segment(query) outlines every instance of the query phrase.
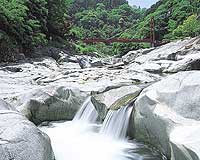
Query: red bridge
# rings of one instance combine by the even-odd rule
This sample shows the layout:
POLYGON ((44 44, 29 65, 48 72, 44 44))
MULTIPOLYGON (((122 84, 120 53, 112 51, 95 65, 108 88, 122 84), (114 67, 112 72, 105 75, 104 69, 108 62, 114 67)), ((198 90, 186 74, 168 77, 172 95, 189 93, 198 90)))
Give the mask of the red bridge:
POLYGON ((91 39, 86 39, 82 41, 85 43, 96 43, 100 42, 107 43, 120 42, 124 43, 135 42, 141 42, 152 43, 152 40, 150 39, 130 39, 122 38, 118 38, 104 39, 93 38, 91 39))
MULTIPOLYGON (((144 39, 135 39, 119 38, 104 39, 98 38, 91 38, 83 40, 84 43, 99 43, 101 42, 109 44, 115 42, 128 43, 132 42, 141 43, 149 43, 153 46, 154 46, 158 45, 156 44, 155 35, 155 29, 154 18, 152 17, 150 21, 150 38, 144 39)), ((161 42, 160 44, 162 44, 161 42)))

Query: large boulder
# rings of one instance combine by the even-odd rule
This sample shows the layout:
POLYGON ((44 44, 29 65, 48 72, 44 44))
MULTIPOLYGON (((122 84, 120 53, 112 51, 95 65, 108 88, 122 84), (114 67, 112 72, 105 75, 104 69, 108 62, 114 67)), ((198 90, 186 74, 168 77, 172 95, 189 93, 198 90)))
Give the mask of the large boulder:
POLYGON ((164 70, 164 72, 168 72, 173 73, 181 71, 194 70, 200 70, 200 51, 196 51, 198 52, 194 54, 184 55, 186 56, 181 56, 181 58, 179 58, 179 60, 175 62, 168 68, 164 70))
POLYGON ((140 92, 141 92, 141 88, 138 87, 134 85, 130 85, 132 86, 122 86, 118 88, 112 89, 102 93, 94 95, 93 96, 94 99, 101 104, 104 104, 107 108, 115 110, 115 109, 119 109, 120 107, 125 106, 132 100, 136 97, 137 97, 140 92))
POLYGON ((146 63, 148 61, 167 60, 176 60, 177 55, 186 54, 191 53, 189 52, 196 49, 193 49, 193 46, 198 42, 199 38, 200 37, 196 37, 196 38, 181 40, 172 42, 162 46, 158 47, 150 52, 147 52, 147 54, 143 54, 143 55, 137 57, 134 61, 141 64, 144 63, 146 63))
POLYGON ((157 74, 164 73, 173 73, 181 71, 186 71, 191 70, 200 69, 200 65, 199 60, 200 62, 199 51, 199 37, 195 37, 195 38, 176 41, 167 44, 156 48, 152 48, 144 50, 133 51, 129 53, 122 57, 123 62, 125 63, 129 63, 128 67, 129 69, 133 69, 137 71, 145 71, 151 73, 157 74))
POLYGON ((5 102, 4 103, 1 99, 0 104, 0 159, 3 160, 54 160, 54 155, 52 150, 50 141, 47 135, 40 131, 33 123, 29 121, 22 115, 18 112, 14 110, 12 110, 10 105, 5 102))
POLYGON ((76 88, 62 87, 63 86, 59 87, 50 86, 42 89, 37 89, 18 98, 16 105, 18 110, 22 113, 30 120, 36 124, 39 124, 44 121, 69 120, 73 119, 73 118, 77 111, 80 107, 87 96, 87 92, 82 91, 76 88))
MULTIPOLYGON (((134 64, 136 63, 132 63, 132 64, 126 67, 126 72, 127 70, 126 74, 123 75, 123 77, 128 79, 132 80, 132 83, 135 84, 142 84, 146 83, 153 82, 157 81, 161 79, 161 76, 157 74, 151 73, 148 72, 143 70, 138 69, 137 65, 134 64)), ((159 69, 157 70, 154 70, 158 74, 160 69, 158 68, 159 69)), ((152 71, 153 69, 151 68, 152 71)), ((140 66, 139 68, 141 68, 140 66)))
POLYGON ((135 103, 135 107, 134 112, 132 119, 134 123, 134 136, 138 139, 150 144, 156 147, 165 155, 172 160, 200 160, 200 144, 199 146, 200 138, 200 93, 199 95, 200 89, 200 71, 189 71, 187 72, 181 72, 171 76, 156 83, 143 90, 143 91, 138 98, 135 103))

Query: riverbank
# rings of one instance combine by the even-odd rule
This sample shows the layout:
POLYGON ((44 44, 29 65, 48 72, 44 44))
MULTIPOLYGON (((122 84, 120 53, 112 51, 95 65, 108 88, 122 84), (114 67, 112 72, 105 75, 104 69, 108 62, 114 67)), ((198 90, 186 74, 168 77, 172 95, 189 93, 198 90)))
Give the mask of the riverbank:
POLYGON ((48 137, 37 129, 36 125, 46 122, 66 120, 72 120, 74 116, 88 96, 92 96, 91 102, 95 105, 100 116, 99 120, 104 120, 108 109, 117 109, 124 105, 130 104, 134 106, 130 122, 129 135, 155 147, 170 160, 190 159, 195 160, 199 158, 199 149, 198 145, 199 137, 194 131, 198 128, 199 124, 198 93, 200 86, 198 81, 200 65, 200 40, 198 36, 196 38, 182 40, 173 42, 156 48, 144 49, 135 51, 131 51, 122 57, 98 58, 94 56, 83 56, 66 54, 61 51, 56 53, 60 58, 45 57, 30 59, 25 59, 19 63, 1 64, 0 69, 0 99, 2 99, 0 107, 2 111, 0 115, 3 119, 0 125, 0 129, 5 130, 5 134, 0 134, 0 143, 3 149, 0 148, 4 159, 8 158, 10 154, 12 158, 25 160, 33 154, 38 155, 37 160, 44 160, 44 155, 47 154, 49 159, 53 157, 53 153, 51 147, 48 137), (4 123, 16 118, 13 114, 20 117, 20 121, 15 123, 20 126, 19 130, 23 130, 24 123, 28 123, 33 131, 33 136, 26 132, 19 132, 15 131, 11 133, 11 129, 15 124, 4 123), (183 143, 188 137, 181 136, 183 139, 176 139, 180 132, 186 132, 191 125, 194 126, 188 136, 192 139, 187 143, 183 143), (40 151, 32 150, 26 150, 29 145, 33 145, 35 149, 39 146, 33 142, 37 134, 43 141, 40 145, 40 151), (15 150, 22 145, 25 151, 15 150), (33 139, 33 141, 28 141, 30 135, 33 139), (12 144, 20 141, 14 147, 12 144), (21 137, 26 138, 20 142, 21 137), (45 148, 49 145, 48 152, 45 148), (4 117, 5 113, 10 116, 4 117))

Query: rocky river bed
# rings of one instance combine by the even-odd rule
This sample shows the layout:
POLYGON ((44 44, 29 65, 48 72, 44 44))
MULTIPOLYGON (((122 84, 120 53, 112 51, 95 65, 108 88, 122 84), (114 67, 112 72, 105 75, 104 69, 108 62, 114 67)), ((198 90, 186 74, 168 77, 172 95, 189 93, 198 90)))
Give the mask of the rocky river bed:
POLYGON ((72 55, 66 54, 62 51, 58 52, 56 58, 50 54, 39 58, 26 59, 22 60, 17 63, 0 63, 0 160, 49 160, 54 159, 54 155, 49 137, 35 126, 46 122, 66 120, 71 121, 79 109, 88 96, 91 96, 91 103, 93 103, 99 115, 99 121, 104 121, 108 110, 117 110, 122 106, 130 104, 133 107, 127 135, 156 148, 162 154, 171 160, 200 160, 200 105, 200 98, 199 94, 200 88, 200 53, 200 37, 192 38, 169 43, 165 45, 156 48, 144 49, 130 52, 121 57, 99 58, 94 56, 72 55))

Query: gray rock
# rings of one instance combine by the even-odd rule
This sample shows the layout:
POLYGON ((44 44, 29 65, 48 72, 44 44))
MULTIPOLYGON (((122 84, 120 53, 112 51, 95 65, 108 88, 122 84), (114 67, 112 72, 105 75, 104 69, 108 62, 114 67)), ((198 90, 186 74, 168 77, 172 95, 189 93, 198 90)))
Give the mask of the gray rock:
POLYGON ((97 58, 88 56, 80 56, 82 57, 77 57, 78 61, 79 64, 82 69, 94 67, 100 67, 104 65, 103 61, 97 58))
POLYGON ((196 70, 200 68, 199 61, 199 55, 198 46, 199 37, 194 38, 182 40, 183 41, 175 41, 159 47, 155 48, 147 49, 146 52, 142 50, 132 51, 129 52, 129 53, 122 57, 123 61, 129 64, 128 67, 133 69, 136 71, 146 71, 150 73, 158 74, 163 73, 173 73, 181 71, 194 70, 196 70))
POLYGON ((80 65, 78 64, 80 63, 67 62, 63 62, 61 66, 60 67, 64 72, 64 73, 68 72, 72 72, 69 70, 77 69, 81 69, 80 65), (67 71, 66 72, 66 70, 67 70, 67 71))
POLYGON ((4 103, 3 104, 1 100, 0 105, 0 159, 3 160, 12 160, 10 159, 17 160, 54 160, 54 155, 52 150, 50 141, 47 135, 43 133, 31 122, 26 119, 26 118, 16 111, 10 110, 10 106, 8 104, 4 103))
POLYGON ((127 73, 123 76, 126 77, 132 80, 133 82, 131 83, 136 84, 141 84, 146 83, 153 82, 157 81, 161 79, 161 76, 157 74, 153 74, 146 71, 144 71, 137 68, 141 68, 139 67, 138 67, 134 64, 130 64, 132 65, 127 66, 127 73))
POLYGON ((87 93, 79 90, 75 88, 61 87, 48 87, 41 89, 37 89, 28 94, 22 95, 19 99, 16 104, 17 105, 17 109, 22 113, 30 120, 36 124, 39 124, 44 121, 68 120, 72 120, 75 114, 82 104, 85 99, 87 95, 87 93))
POLYGON ((62 54, 60 58, 58 60, 59 63, 68 62, 74 63, 78 63, 78 60, 76 56, 66 55, 68 54, 62 54))
POLYGON ((103 103, 107 108, 114 109, 118 109, 122 106, 124 106, 126 105, 132 100, 140 93, 141 89, 138 87, 134 85, 130 86, 123 86, 118 88, 112 89, 110 90, 100 94, 94 95, 94 99, 100 103, 103 103))
POLYGON ((20 53, 16 55, 16 59, 19 61, 21 61, 25 60, 26 57, 25 57, 24 53, 20 53))
POLYGON ((45 56, 50 57, 56 60, 58 60, 62 57, 63 57, 64 54, 66 54, 65 51, 59 48, 53 47, 39 47, 35 49, 34 54, 29 55, 32 56, 34 58, 39 57, 43 57, 45 56))
POLYGON ((99 101, 98 101, 93 97, 95 96, 91 96, 91 102, 94 106, 98 114, 98 118, 97 121, 102 123, 106 116, 108 111, 107 106, 99 101))
POLYGON ((151 73, 161 73, 162 72, 162 68, 159 64, 153 63, 147 63, 145 64, 144 64, 143 68, 145 69, 143 70, 151 73))
POLYGON ((116 63, 112 65, 110 65, 109 64, 108 69, 113 70, 125 69, 124 68, 124 63, 122 62, 118 63, 116 63))
MULTIPOLYGON (((139 64, 135 63, 134 69, 138 71, 146 71, 150 73, 161 73, 163 69, 161 65, 157 63, 153 62, 149 61, 151 62, 142 63, 144 64, 138 65, 139 64)), ((133 68, 133 65, 132 66, 133 68)))
POLYGON ((196 70, 200 70, 200 52, 195 53, 197 54, 192 54, 184 56, 182 56, 182 58, 178 61, 174 62, 171 66, 163 71, 163 72, 174 73, 181 71, 196 70))
POLYGON ((125 55, 122 57, 122 61, 125 63, 127 63, 127 64, 132 62, 138 57, 142 55, 143 55, 147 54, 155 49, 156 48, 149 48, 147 49, 143 49, 134 51, 130 51, 125 55))
POLYGON ((159 47, 144 55, 142 55, 136 58, 135 61, 136 62, 140 63, 140 64, 144 63, 148 61, 165 60, 174 60, 175 58, 178 54, 187 53, 191 50, 192 50, 192 48, 186 51, 185 53, 186 49, 185 46, 191 45, 195 44, 198 40, 198 38, 194 38, 192 39, 188 39, 177 41, 172 42, 165 45, 159 47))
POLYGON ((15 108, 8 103, 3 100, 0 99, 0 110, 10 110, 17 111, 16 108, 15 108))
POLYGON ((39 58, 34 60, 36 61, 33 61, 33 64, 37 67, 41 67, 39 66, 44 67, 51 70, 58 70, 58 65, 55 59, 54 59, 50 57, 45 57, 47 58, 39 58))
POLYGON ((197 160, 200 158, 200 147, 199 143, 200 137, 200 95, 199 96, 200 88, 200 71, 191 71, 189 72, 182 72, 178 73, 158 82, 143 90, 143 91, 138 98, 135 104, 135 111, 132 118, 132 122, 134 122, 134 126, 135 130, 134 135, 137 139, 144 141, 156 147, 165 155, 172 160, 180 160, 184 159, 197 160))
POLYGON ((104 65, 101 60, 98 59, 93 61, 92 60, 91 65, 93 67, 100 67, 104 65))
POLYGON ((22 72, 23 71, 22 68, 18 67, 3 67, 2 70, 12 72, 22 72))
POLYGON ((114 57, 109 60, 111 60, 111 64, 116 65, 114 64, 123 63, 123 59, 122 58, 118 58, 114 57))
POLYGON ((91 67, 90 60, 89 59, 85 57, 82 57, 78 59, 79 64, 82 69, 86 68, 90 68, 91 67))

